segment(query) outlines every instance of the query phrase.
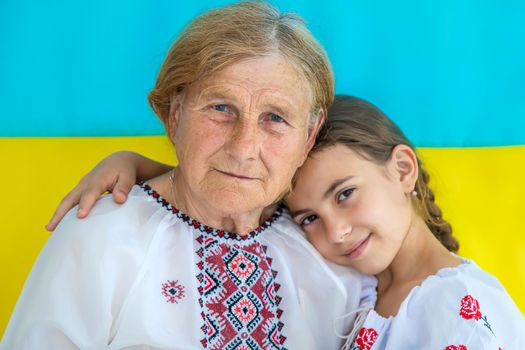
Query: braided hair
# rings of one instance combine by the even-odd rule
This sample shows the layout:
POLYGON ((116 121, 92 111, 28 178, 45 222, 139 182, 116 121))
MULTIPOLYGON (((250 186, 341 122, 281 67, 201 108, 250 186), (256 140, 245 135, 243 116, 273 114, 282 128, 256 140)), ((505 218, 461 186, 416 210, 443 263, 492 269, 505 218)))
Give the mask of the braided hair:
MULTIPOLYGON (((360 98, 344 95, 336 95, 334 102, 328 111, 327 119, 320 131, 315 144, 312 150, 312 154, 336 144, 343 144, 365 159, 380 164, 385 164, 390 158, 394 147, 401 144, 409 146, 415 153, 415 148, 398 127, 382 112, 372 104, 360 98)), ((430 230, 436 237, 449 251, 457 252, 459 245, 458 241, 452 236, 452 226, 442 218, 442 213, 435 201, 435 196, 429 186, 429 174, 423 167, 419 156, 417 156, 419 171, 415 187, 418 194, 413 200, 417 210, 430 230)))

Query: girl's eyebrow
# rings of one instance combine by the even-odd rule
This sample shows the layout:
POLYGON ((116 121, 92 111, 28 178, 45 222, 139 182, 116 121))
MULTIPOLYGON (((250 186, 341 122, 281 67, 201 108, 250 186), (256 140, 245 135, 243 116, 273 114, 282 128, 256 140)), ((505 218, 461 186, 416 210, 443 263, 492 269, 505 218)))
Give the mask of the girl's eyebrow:
MULTIPOLYGON (((323 198, 325 198, 329 197, 334 190, 340 185, 350 179, 354 177, 355 176, 349 176, 347 177, 335 180, 332 183, 323 196, 323 198)), ((311 211, 311 209, 305 208, 290 213, 292 217, 292 219, 294 219, 298 216, 307 212, 311 211)))
POLYGON ((325 193, 323 197, 324 198, 325 198, 329 197, 334 190, 340 185, 350 179, 354 177, 355 176, 349 176, 344 178, 338 179, 332 182, 332 183, 325 193))
POLYGON ((301 209, 294 212, 291 212, 292 219, 294 219, 298 216, 305 213, 310 211, 310 209, 306 208, 305 209, 301 209))

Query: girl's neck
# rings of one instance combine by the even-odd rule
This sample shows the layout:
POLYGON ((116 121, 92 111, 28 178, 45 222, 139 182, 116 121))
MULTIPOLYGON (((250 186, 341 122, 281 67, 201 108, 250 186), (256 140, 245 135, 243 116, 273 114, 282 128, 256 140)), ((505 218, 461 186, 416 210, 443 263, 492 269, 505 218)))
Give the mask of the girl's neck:
POLYGON ((378 299, 376 311, 385 316, 391 316, 396 314, 401 303, 408 295, 413 288, 419 285, 428 277, 435 274, 441 269, 447 267, 454 267, 461 264, 461 260, 452 254, 444 247, 420 218, 416 216, 403 242, 399 251, 388 268, 376 276, 378 280, 378 299))
POLYGON ((205 225, 218 229, 243 235, 247 234, 259 226, 262 214, 264 208, 238 213, 233 213, 214 207, 212 203, 192 192, 189 186, 185 185, 183 177, 178 175, 176 171, 172 171, 149 181, 148 184, 158 192, 160 193, 163 198, 178 209, 205 225))

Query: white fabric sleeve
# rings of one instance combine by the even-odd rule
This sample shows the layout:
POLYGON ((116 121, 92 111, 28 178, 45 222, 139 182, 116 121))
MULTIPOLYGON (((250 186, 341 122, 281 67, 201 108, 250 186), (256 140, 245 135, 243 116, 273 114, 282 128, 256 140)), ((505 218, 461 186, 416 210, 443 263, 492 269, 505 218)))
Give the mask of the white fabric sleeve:
POLYGON ((374 309, 377 299, 377 278, 373 276, 367 275, 362 275, 361 278, 362 282, 362 286, 360 299, 359 308, 369 308, 374 309))
MULTIPOLYGON (((126 287, 131 284, 134 268, 133 260, 125 257, 134 254, 124 245, 109 249, 116 237, 107 231, 115 230, 118 223, 111 224, 106 211, 113 206, 106 201, 106 205, 97 204, 97 211, 81 221, 75 217, 73 210, 69 213, 49 239, 39 256, 24 286, 0 346, 0 350, 35 350, 103 349, 108 347, 112 322, 120 308, 119 302, 124 298, 126 287), (116 265, 116 260, 125 265, 129 274, 123 275, 117 272, 123 270, 116 265)), ((127 225, 122 225, 124 230, 127 225)), ((132 222, 132 218, 127 219, 132 222)))
POLYGON ((522 336, 523 332, 523 318, 502 287, 497 283, 488 285, 494 281, 484 281, 480 283, 476 279, 464 281, 470 277, 460 275, 452 278, 433 277, 412 291, 407 302, 400 309, 395 322, 390 330, 390 338, 385 348, 399 349, 404 348, 446 349, 449 345, 458 347, 462 345, 469 349, 525 349, 522 336), (516 337, 522 337, 521 341, 516 337))

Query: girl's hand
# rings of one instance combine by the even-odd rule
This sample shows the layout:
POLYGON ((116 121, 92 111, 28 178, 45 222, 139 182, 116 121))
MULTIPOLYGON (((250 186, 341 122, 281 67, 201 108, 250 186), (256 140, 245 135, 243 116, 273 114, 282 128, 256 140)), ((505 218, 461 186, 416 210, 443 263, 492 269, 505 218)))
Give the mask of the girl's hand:
POLYGON ((170 170, 172 167, 167 165, 155 162, 136 153, 127 151, 121 151, 110 155, 99 163, 86 175, 79 182, 62 200, 56 210, 46 227, 47 231, 53 231, 68 211, 78 203, 77 217, 82 218, 87 216, 99 196, 107 191, 111 192, 115 202, 121 204, 125 202, 132 187, 136 182, 151 178, 170 170))

